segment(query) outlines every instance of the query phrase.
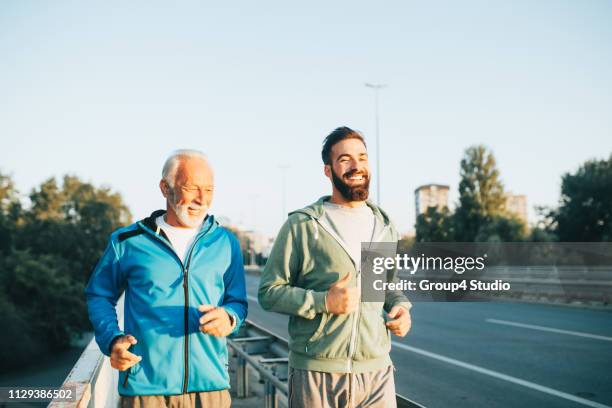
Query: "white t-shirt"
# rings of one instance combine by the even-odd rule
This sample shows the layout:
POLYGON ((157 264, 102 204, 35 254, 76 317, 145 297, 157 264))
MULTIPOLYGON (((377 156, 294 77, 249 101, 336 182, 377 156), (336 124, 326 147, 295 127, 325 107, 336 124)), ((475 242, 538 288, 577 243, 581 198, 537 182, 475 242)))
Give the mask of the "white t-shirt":
POLYGON ((200 229, 200 227, 190 228, 180 228, 172 226, 166 223, 163 215, 156 218, 156 223, 165 233, 169 239, 176 253, 184 264, 189 249, 200 229))
POLYGON ((374 214, 371 208, 364 203, 362 206, 352 208, 343 206, 326 201, 323 205, 325 211, 322 219, 329 224, 335 232, 344 242, 351 256, 357 265, 360 265, 361 259, 361 246, 362 242, 370 242, 378 236, 382 230, 382 224, 377 222, 374 214))

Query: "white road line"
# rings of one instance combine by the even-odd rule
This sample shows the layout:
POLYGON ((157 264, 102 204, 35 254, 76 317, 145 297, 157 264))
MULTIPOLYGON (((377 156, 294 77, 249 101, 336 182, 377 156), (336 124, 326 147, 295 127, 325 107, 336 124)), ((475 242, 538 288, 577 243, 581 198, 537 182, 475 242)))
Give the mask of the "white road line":
POLYGON ((607 341, 612 341, 612 337, 597 335, 588 333, 565 330, 559 329, 543 326, 527 324, 510 321, 488 318, 484 320, 489 323, 499 324, 543 331, 563 334, 595 339, 607 341))
POLYGON ((495 371, 447 357, 418 348, 410 346, 397 342, 393 342, 393 346, 444 362, 483 374, 542 392, 551 395, 575 402, 589 407, 600 408, 612 408, 606 405, 582 398, 551 388, 518 378, 495 371))

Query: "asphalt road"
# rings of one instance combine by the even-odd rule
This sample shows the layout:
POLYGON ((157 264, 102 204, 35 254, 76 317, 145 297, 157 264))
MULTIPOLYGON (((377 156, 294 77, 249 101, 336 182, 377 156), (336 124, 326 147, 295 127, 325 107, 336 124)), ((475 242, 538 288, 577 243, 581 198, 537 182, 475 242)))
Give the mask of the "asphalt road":
MULTIPOLYGON (((446 303, 420 302, 414 304, 412 311, 413 328, 405 338, 394 337, 392 356, 396 370, 396 392, 428 407, 612 407, 612 312, 559 306, 512 303, 446 303)), ((249 319, 286 338, 287 334, 287 316, 263 311, 256 302, 258 277, 248 274, 249 319)))

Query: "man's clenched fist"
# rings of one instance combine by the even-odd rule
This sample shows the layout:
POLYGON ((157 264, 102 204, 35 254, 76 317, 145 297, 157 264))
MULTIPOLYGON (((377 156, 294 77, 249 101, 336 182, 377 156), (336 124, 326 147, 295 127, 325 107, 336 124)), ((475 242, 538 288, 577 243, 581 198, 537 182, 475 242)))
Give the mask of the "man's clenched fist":
POLYGON ((411 317, 409 311, 405 308, 401 306, 394 306, 388 314, 389 318, 393 319, 386 322, 386 326, 393 334, 403 338, 407 334, 411 327, 411 317))
POLYGON ((229 335, 233 329, 233 326, 229 315, 224 308, 211 305, 200 305, 198 310, 204 314, 199 320, 200 326, 200 330, 204 333, 218 337, 223 337, 229 335))
POLYGON ((328 291, 326 297, 326 305, 328 313, 337 314, 335 315, 352 313, 356 310, 359 303, 359 293, 357 287, 346 287, 350 279, 350 273, 347 273, 344 277, 332 285, 328 291))
POLYGON ((129 334, 116 338, 112 345, 110 359, 111 366, 120 371, 124 371, 131 367, 142 360, 142 357, 134 354, 127 350, 137 342, 136 338, 129 334))

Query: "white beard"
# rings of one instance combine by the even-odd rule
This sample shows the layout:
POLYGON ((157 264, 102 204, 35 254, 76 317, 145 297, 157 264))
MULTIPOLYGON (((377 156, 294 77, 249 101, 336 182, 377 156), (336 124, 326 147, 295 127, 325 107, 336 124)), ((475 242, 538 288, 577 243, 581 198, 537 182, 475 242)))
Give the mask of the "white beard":
POLYGON ((181 205, 171 204, 172 207, 180 223, 184 226, 190 228, 195 228, 199 227, 202 223, 207 214, 208 207, 202 206, 202 211, 200 215, 196 218, 190 215, 188 211, 189 205, 181 205))

